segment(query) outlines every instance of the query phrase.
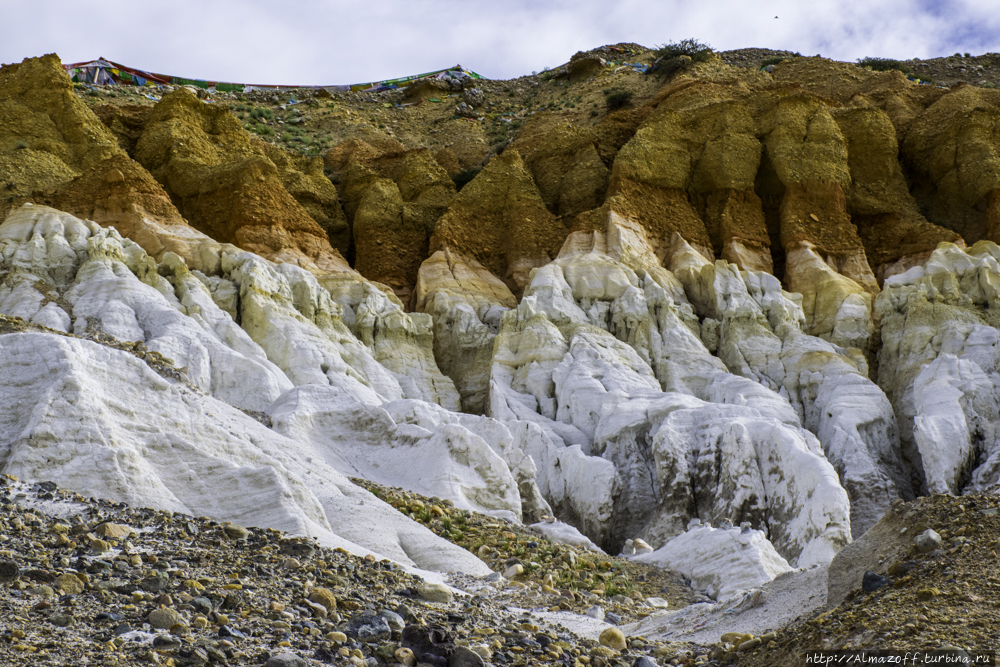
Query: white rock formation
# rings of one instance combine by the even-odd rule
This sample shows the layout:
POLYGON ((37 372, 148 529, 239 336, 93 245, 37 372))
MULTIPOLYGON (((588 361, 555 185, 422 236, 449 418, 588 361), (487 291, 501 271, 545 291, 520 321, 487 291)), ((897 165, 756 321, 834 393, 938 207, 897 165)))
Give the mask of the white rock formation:
POLYGON ((0 336, 0 401, 8 408, 0 412, 0 471, 28 479, 49 479, 83 494, 256 526, 266 526, 315 537, 323 544, 390 558, 404 564, 432 570, 458 570, 481 575, 490 570, 465 550, 448 543, 354 485, 323 460, 310 445, 279 435, 223 402, 161 377, 134 355, 81 339, 40 333, 13 333, 0 336))
POLYGON ((725 261, 710 263, 677 236, 672 249, 671 265, 700 316, 717 324, 715 341, 718 355, 731 372, 750 378, 788 398, 803 426, 819 437, 826 457, 832 462, 851 498, 852 533, 856 538, 877 522, 892 502, 901 496, 909 497, 909 482, 903 471, 895 416, 891 405, 881 390, 867 378, 867 364, 860 350, 844 348, 803 332, 805 318, 799 304, 800 296, 784 292, 775 276, 755 271, 742 271, 725 261))
POLYGON ((913 384, 915 412, 913 435, 920 456, 928 493, 960 494, 979 461, 979 452, 975 446, 976 442, 995 443, 997 434, 997 417, 1000 412, 996 387, 976 363, 943 352, 937 359, 923 367, 913 384))
MULTIPOLYGON (((828 559, 850 539, 848 499, 815 438, 800 426, 800 418, 785 398, 752 380, 734 375, 701 344, 698 323, 677 279, 658 264, 638 229, 612 215, 606 233, 571 234, 557 260, 537 270, 519 305, 504 315, 496 343, 491 377, 489 414, 505 422, 530 422, 545 433, 527 451, 537 463, 539 486, 558 513, 599 544, 616 550, 626 538, 638 535, 657 545, 682 531, 690 517, 683 503, 670 504, 670 496, 693 498, 700 494, 720 496, 719 512, 745 512, 760 524, 766 514, 778 549, 790 559, 810 563, 828 559), (687 474, 686 467, 695 467, 702 449, 708 462, 723 433, 700 440, 699 424, 715 423, 743 430, 728 437, 738 451, 714 472, 721 488, 708 487, 697 473, 687 474), (681 431, 667 423, 672 412, 691 415, 681 431)), ((712 508, 695 510, 715 519, 712 508)))
POLYGON ((877 283, 863 255, 850 254, 845 257, 832 256, 824 257, 810 243, 802 242, 786 251, 786 274, 790 289, 801 295, 805 322, 805 330, 809 333, 844 347, 852 347, 867 351, 873 328, 871 315, 872 293, 878 293, 877 283))
POLYGON ((694 588, 707 591, 711 597, 721 601, 766 584, 781 574, 792 570, 787 561, 778 554, 761 530, 735 528, 723 529, 700 525, 691 528, 652 553, 635 556, 632 560, 675 570, 685 575, 694 588))
POLYGON ((883 347, 879 356, 879 382, 895 408, 899 422, 902 450, 916 487, 923 492, 947 492, 992 491, 1000 486, 1000 448, 997 444, 997 429, 1000 419, 997 390, 1000 385, 1000 335, 995 314, 1000 292, 1000 250, 995 243, 982 241, 966 250, 952 244, 941 244, 924 265, 886 279, 883 291, 875 305, 882 322, 883 347))
POLYGON ((531 529, 554 542, 562 543, 580 547, 599 553, 605 553, 600 548, 573 526, 560 521, 544 522, 545 521, 530 525, 531 529))
POLYGON ((235 406, 260 411, 293 385, 267 356, 214 300, 209 288, 192 275, 175 255, 167 254, 163 271, 173 282, 158 273, 156 265, 135 243, 121 239, 117 232, 45 207, 36 206, 19 208, 0 227, 0 271, 7 271, 0 289, 0 313, 78 335, 97 330, 123 341, 139 341, 173 361, 178 368, 186 367, 187 378, 197 387, 235 406))
POLYGON ((485 406, 494 341, 498 331, 502 314, 516 305, 516 300, 506 285, 473 259, 447 249, 436 252, 423 262, 419 270, 415 292, 415 310, 434 317, 434 354, 441 371, 455 382, 462 399, 462 409, 467 412, 482 413, 485 406))
MULTIPOLYGON (((276 431, 300 442, 312 445, 319 457, 341 473, 392 486, 402 486, 413 492, 452 500, 456 507, 485 513, 519 522, 522 518, 522 501, 518 481, 534 485, 533 463, 515 446, 507 428, 494 420, 449 412, 439 406, 416 400, 399 400, 376 406, 358 401, 340 387, 305 385, 291 390, 276 401, 269 410, 276 431), (510 468, 520 472, 521 480, 516 479, 510 468), (504 457, 512 458, 510 467, 504 457)), ((526 507, 531 516, 549 511, 538 491, 528 489, 529 498, 542 505, 526 507)))
MULTIPOLYGON (((325 276, 337 288, 338 303, 311 273, 291 264, 276 265, 249 253, 221 252, 217 276, 189 270, 181 256, 164 251, 159 265, 132 241, 121 239, 117 232, 46 207, 25 206, 0 225, 0 313, 81 336, 112 341, 140 364, 146 349, 168 359, 165 374, 238 408, 264 413, 276 399, 296 396, 295 384, 306 394, 336 394, 340 400, 315 410, 315 420, 336 422, 349 412, 380 414, 393 421, 381 404, 413 396, 458 409, 458 395, 452 382, 437 370, 431 352, 429 315, 408 316, 392 299, 359 277, 325 276)), ((371 464, 396 473, 377 478, 390 484, 412 479, 413 460, 425 460, 438 477, 423 480, 421 490, 432 496, 456 487, 477 500, 468 507, 522 516, 521 492, 531 517, 550 511, 534 482, 534 466, 503 425, 472 417, 483 438, 460 424, 464 417, 433 404, 411 399, 390 408, 400 427, 383 443, 378 432, 366 433, 372 449, 356 455, 357 463, 337 459, 339 469, 348 471, 371 464), (436 456, 446 451, 455 457, 450 471, 434 468, 436 456), (449 474, 471 474, 468 484, 454 483, 449 474), (393 446, 405 441, 411 445, 391 457, 393 446), (379 455, 373 459, 374 444, 385 444, 379 455)), ((153 479, 149 484, 101 479, 101 471, 81 465, 76 475, 69 465, 46 474, 68 488, 122 499, 301 532, 333 534, 316 505, 275 491, 274 511, 219 499, 219 511, 211 511, 212 484, 207 478, 216 472, 213 456, 193 454, 186 473, 189 484, 200 490, 189 504, 181 490, 171 490, 177 501, 160 498, 174 482, 153 479)), ((196 405, 194 399, 164 407, 160 426, 152 415, 147 438, 154 440, 175 430, 170 421, 193 422, 192 435, 202 414, 186 415, 196 405)), ((408 540, 420 551, 420 539, 388 539, 381 553, 407 563, 408 540)), ((312 439, 302 438, 296 450, 300 465, 312 466, 311 460, 338 457, 322 447, 323 457, 317 457, 312 439)), ((126 447, 136 466, 146 465, 138 459, 150 456, 138 430, 126 447)), ((204 440, 182 445, 193 450, 226 440, 218 428, 207 428, 204 440)), ((3 457, 6 462, 44 455, 30 450, 34 437, 3 457)), ((132 379, 98 375, 102 381, 118 385, 104 390, 126 392, 132 379)), ((328 465, 341 488, 338 494, 363 495, 328 465)), ((91 430, 96 433, 117 430, 113 412, 91 430)), ((226 481, 215 489, 221 495, 247 496, 226 481)), ((15 441, 12 434, 0 437, 0 448, 15 441)), ((108 405, 118 405, 123 399, 106 396, 108 405)), ((365 529, 356 525, 348 530, 364 535, 365 529)))

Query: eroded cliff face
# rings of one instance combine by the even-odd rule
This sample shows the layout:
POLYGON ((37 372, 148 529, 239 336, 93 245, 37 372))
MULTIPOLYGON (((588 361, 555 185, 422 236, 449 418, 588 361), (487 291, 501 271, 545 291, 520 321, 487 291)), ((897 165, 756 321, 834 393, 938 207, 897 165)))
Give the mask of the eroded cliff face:
MULTIPOLYGON (((943 91, 821 59, 786 60, 770 74, 698 65, 639 104, 581 128, 537 113, 518 138, 459 189, 449 175, 473 163, 474 121, 462 120, 451 155, 361 129, 320 159, 292 156, 251 136, 229 112, 182 90, 170 92, 149 112, 92 112, 79 102, 53 57, 0 68, 0 149, 0 180, 7 188, 0 231, 0 315, 21 318, 33 332, 0 334, 0 358, 23 377, 0 391, 44 393, 78 386, 90 363, 103 365, 95 383, 135 383, 137 399, 107 387, 109 401, 143 402, 168 425, 210 398, 240 429, 233 447, 219 445, 222 421, 187 430, 171 445, 153 443, 127 411, 99 410, 75 398, 44 413, 18 408, 0 420, 0 470, 38 474, 61 428, 83 453, 86 434, 58 417, 86 409, 92 433, 126 433, 98 439, 100 456, 132 461, 145 475, 142 485, 105 468, 52 468, 61 486, 105 487, 128 501, 210 512, 213 494, 242 494, 239 474, 182 498, 163 448, 188 448, 195 473, 216 455, 235 471, 265 458, 278 475, 258 474, 272 493, 266 510, 222 504, 218 513, 350 541, 402 559, 411 526, 401 524, 388 542, 370 543, 333 514, 343 509, 330 490, 350 474, 452 500, 456 506, 529 522, 551 514, 613 552, 635 538, 680 553, 695 524, 747 524, 766 553, 797 567, 823 562, 878 521, 895 499, 936 492, 994 491, 1000 483, 1000 356, 995 302, 1000 285, 993 161, 1000 94, 966 87, 943 91), (63 360, 47 374, 27 373, 22 360, 51 353, 63 360)), ((478 568, 454 553, 438 562, 422 550, 408 563, 478 568)))

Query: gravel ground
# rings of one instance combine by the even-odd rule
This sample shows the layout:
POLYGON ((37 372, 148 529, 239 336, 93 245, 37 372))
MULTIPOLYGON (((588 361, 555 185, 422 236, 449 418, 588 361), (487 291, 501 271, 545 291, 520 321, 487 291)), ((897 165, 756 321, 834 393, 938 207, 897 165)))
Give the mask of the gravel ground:
POLYGON ((923 534, 928 528, 938 532, 942 542, 928 552, 921 552, 911 539, 909 551, 898 560, 886 558, 875 573, 885 577, 875 591, 863 592, 860 580, 839 606, 815 613, 807 620, 778 632, 774 641, 740 653, 737 664, 743 667, 800 664, 805 651, 819 649, 844 649, 877 648, 907 651, 929 651, 951 645, 968 650, 1000 650, 1000 562, 996 556, 1000 543, 1000 497, 975 495, 957 497, 937 495, 895 505, 893 510, 910 534, 923 534))
MULTIPOLYGON (((301 667, 305 665, 442 665, 455 666, 560 664, 603 667, 662 664, 680 664, 685 655, 705 654, 705 648, 626 637, 609 624, 560 611, 534 615, 530 609, 562 609, 555 603, 569 596, 546 593, 529 578, 511 583, 498 574, 484 579, 457 577, 451 583, 468 591, 423 582, 389 562, 362 558, 268 529, 250 528, 194 517, 85 498, 49 483, 27 484, 5 475, 0 481, 0 664, 63 665, 266 665, 270 667, 301 667)), ((587 596, 574 597, 571 609, 591 600, 587 596)), ((624 609, 642 604, 634 600, 619 604, 624 609)))

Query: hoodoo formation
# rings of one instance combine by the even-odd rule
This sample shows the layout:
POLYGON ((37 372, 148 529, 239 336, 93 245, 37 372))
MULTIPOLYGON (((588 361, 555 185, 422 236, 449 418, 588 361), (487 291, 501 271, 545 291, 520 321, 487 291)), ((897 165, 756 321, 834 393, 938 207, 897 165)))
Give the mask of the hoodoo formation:
POLYGON ((579 54, 558 69, 503 82, 451 74, 386 91, 266 90, 222 92, 200 87, 74 84, 55 54, 0 67, 0 539, 0 654, 61 665, 37 629, 73 607, 48 589, 113 607, 122 631, 77 628, 94 646, 156 664, 576 665, 765 664, 814 648, 941 644, 943 625, 962 624, 960 646, 973 646, 997 621, 967 623, 924 602, 949 596, 994 605, 940 572, 1000 572, 966 560, 1000 539, 995 507, 1000 481, 1000 146, 1000 55, 970 56, 967 81, 943 59, 907 63, 911 72, 933 72, 950 86, 822 58, 747 49, 665 64, 648 48, 623 43, 579 54), (461 624, 489 624, 482 601, 495 595, 537 615, 511 616, 499 633, 461 624), (249 583, 275 569, 295 578, 283 591, 249 583), (110 514, 148 528, 109 538, 110 514), (896 623, 868 626, 862 596, 896 623), (212 545, 235 558, 225 573, 208 565, 212 545), (375 564, 375 595, 350 575, 375 564), (259 550, 260 564, 240 561, 242 548, 259 550), (221 586, 215 577, 237 577, 244 591, 221 586))

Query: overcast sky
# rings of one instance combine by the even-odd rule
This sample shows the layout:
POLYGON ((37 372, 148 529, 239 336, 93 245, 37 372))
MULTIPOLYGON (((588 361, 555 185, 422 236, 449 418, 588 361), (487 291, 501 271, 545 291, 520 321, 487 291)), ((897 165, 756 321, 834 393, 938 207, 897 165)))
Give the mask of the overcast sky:
POLYGON ((0 63, 18 62, 27 57, 57 52, 65 63, 104 57, 139 69, 185 77, 231 82, 317 85, 368 82, 444 68, 458 63, 489 78, 511 78, 564 63, 577 51, 625 41, 651 46, 693 37, 719 50, 753 47, 784 49, 850 61, 866 56, 905 58, 1000 51, 1000 0, 603 0, 281 0, 172 0, 104 0, 99 3, 56 0, 0 0, 0 63))

